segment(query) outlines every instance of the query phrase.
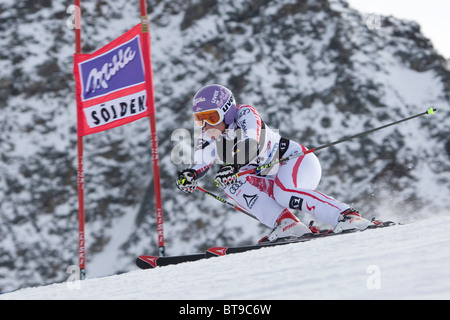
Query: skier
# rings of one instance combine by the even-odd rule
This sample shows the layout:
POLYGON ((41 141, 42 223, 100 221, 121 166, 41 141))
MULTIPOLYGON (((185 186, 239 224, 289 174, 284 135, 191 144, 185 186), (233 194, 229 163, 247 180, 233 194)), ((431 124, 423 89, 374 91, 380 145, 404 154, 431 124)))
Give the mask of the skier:
POLYGON ((309 213, 320 221, 334 227, 335 233, 350 229, 365 229, 373 223, 361 217, 359 213, 346 204, 315 190, 321 178, 321 167, 316 155, 310 153, 270 167, 260 172, 237 177, 236 173, 263 165, 308 150, 303 145, 281 136, 263 121, 254 107, 245 104, 237 105, 231 91, 223 86, 212 84, 201 88, 193 97, 193 112, 195 123, 203 129, 195 143, 194 163, 188 168, 179 172, 176 183, 179 189, 186 193, 193 193, 197 186, 198 180, 204 176, 214 162, 223 163, 215 176, 215 183, 232 199, 240 206, 255 216, 260 222, 273 229, 270 234, 261 240, 274 242, 280 238, 297 237, 312 231, 292 213, 290 209, 298 210, 309 213))

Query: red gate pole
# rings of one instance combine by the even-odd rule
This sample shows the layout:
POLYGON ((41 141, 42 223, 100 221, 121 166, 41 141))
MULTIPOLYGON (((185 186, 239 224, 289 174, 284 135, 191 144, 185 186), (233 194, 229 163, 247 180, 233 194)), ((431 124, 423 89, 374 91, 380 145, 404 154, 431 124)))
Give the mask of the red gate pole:
POLYGON ((147 13, 146 0, 140 0, 140 5, 142 33, 143 51, 145 67, 146 86, 147 96, 147 103, 148 107, 151 111, 149 115, 150 120, 152 149, 153 172, 154 178, 154 186, 156 210, 156 217, 158 241, 158 250, 159 256, 165 256, 164 239, 163 218, 162 203, 161 199, 160 182, 159 162, 158 141, 156 129, 155 109, 154 105, 153 82, 153 77, 151 63, 150 43, 149 24, 147 13))
MULTIPOLYGON (((78 163, 78 196, 79 210, 78 214, 79 226, 78 251, 79 258, 80 280, 84 280, 86 276, 85 259, 86 259, 85 238, 85 219, 84 196, 84 167, 83 144, 83 136, 77 135, 78 163)), ((75 37, 76 53, 82 53, 81 42, 81 9, 80 0, 75 0, 75 37)), ((79 104, 80 102, 77 96, 77 113, 79 112, 80 108, 79 104)), ((77 116, 78 121, 80 121, 79 117, 77 116)))

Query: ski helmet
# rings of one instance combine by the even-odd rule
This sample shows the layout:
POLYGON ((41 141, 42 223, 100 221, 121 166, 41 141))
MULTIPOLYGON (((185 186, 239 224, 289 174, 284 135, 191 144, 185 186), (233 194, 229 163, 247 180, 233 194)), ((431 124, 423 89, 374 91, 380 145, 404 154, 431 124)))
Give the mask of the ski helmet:
POLYGON ((236 111, 236 105, 234 97, 231 91, 222 85, 215 84, 211 84, 200 89, 195 95, 193 99, 193 107, 194 117, 198 125, 203 126, 207 122, 213 125, 218 124, 223 121, 228 125, 234 122, 236 111))

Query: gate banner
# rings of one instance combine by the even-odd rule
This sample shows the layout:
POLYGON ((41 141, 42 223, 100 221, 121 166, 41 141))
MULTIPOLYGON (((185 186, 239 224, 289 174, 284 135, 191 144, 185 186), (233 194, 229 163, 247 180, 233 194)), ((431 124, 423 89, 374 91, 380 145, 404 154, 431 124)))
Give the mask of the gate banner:
POLYGON ((142 53, 148 50, 143 50, 141 28, 141 23, 102 48, 91 54, 74 54, 74 73, 76 84, 76 95, 78 108, 77 113, 78 120, 77 131, 78 136, 83 136, 114 128, 147 116, 154 111, 154 106, 148 103, 153 99, 148 99, 146 79, 151 79, 151 75, 145 75, 145 59, 149 59, 142 53))

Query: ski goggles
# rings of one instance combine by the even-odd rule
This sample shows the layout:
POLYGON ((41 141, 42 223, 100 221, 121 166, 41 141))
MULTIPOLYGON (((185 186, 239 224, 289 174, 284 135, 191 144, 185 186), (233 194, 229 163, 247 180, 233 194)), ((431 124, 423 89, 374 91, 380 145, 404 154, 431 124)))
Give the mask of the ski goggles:
POLYGON ((195 123, 200 127, 204 127, 206 124, 206 122, 213 126, 217 125, 223 121, 224 119, 224 115, 222 110, 220 109, 213 109, 215 110, 210 110, 199 112, 193 114, 194 116, 195 123))

